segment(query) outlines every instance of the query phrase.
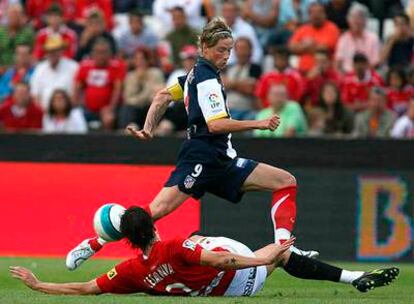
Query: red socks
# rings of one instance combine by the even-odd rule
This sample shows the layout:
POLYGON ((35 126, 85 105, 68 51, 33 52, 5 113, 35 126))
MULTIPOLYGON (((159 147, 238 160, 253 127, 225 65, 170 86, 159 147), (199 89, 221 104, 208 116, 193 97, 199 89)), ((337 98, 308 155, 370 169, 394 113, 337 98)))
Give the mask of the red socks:
POLYGON ((88 243, 92 247, 90 248, 96 252, 100 250, 103 246, 103 244, 99 243, 98 238, 98 237, 94 237, 96 238, 89 239, 88 243))
POLYGON ((271 216, 275 231, 275 243, 282 243, 291 237, 291 232, 294 226, 296 218, 296 198, 297 186, 291 186, 276 191, 273 193, 272 202, 271 216))

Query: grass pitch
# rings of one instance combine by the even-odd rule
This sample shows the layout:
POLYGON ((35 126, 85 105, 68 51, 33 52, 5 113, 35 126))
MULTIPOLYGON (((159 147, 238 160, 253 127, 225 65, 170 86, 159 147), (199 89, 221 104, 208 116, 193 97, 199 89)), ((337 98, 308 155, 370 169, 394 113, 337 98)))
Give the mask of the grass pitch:
MULTIPOLYGON (((120 303, 124 304, 131 303, 212 303, 216 304, 227 303, 239 304, 244 303, 279 303, 288 304, 293 303, 297 304, 304 303, 344 303, 348 304, 357 303, 414 303, 414 264, 397 264, 401 271, 400 276, 391 286, 380 288, 364 294, 359 292, 351 286, 336 283, 299 280, 291 277, 282 270, 276 271, 268 280, 263 291, 254 297, 246 298, 203 298, 153 297, 142 295, 111 295, 89 296, 54 296, 42 294, 28 289, 19 281, 10 277, 8 271, 8 265, 19 265, 32 269, 40 280, 60 282, 79 281, 89 280, 111 269, 119 261, 113 260, 93 260, 86 262, 78 271, 70 272, 65 269, 63 259, 8 258, 0 258, 0 303, 64 303, 120 303)), ((376 264, 335 263, 342 267, 355 270, 369 270, 384 266, 376 264)))

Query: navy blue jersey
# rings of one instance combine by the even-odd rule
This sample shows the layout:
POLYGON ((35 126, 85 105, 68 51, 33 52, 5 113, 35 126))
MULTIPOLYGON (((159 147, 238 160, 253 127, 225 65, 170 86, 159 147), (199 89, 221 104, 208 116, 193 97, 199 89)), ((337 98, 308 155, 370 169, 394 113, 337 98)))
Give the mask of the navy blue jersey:
POLYGON ((226 100, 226 94, 222 85, 219 70, 209 61, 201 57, 199 57, 194 67, 187 76, 179 77, 179 83, 183 90, 184 102, 188 117, 188 134, 189 140, 198 138, 197 142, 202 141, 209 145, 214 147, 220 154, 225 155, 230 158, 234 158, 238 155, 233 148, 231 142, 231 133, 219 134, 213 134, 209 132, 207 123, 213 120, 223 118, 230 118, 226 100))

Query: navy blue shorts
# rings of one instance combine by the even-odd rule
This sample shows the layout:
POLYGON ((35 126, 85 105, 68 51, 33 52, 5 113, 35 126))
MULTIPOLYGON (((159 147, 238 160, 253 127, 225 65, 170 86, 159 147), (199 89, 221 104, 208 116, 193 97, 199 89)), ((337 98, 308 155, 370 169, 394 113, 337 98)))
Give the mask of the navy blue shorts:
POLYGON ((170 187, 177 185, 180 191, 190 195, 197 199, 201 198, 206 192, 211 193, 229 201, 235 203, 239 202, 244 194, 241 190, 241 188, 247 178, 259 163, 250 159, 238 158, 232 159, 219 153, 212 147, 203 146, 204 149, 200 149, 200 145, 194 145, 191 147, 184 144, 180 151, 177 165, 175 169, 171 174, 165 186, 170 187))

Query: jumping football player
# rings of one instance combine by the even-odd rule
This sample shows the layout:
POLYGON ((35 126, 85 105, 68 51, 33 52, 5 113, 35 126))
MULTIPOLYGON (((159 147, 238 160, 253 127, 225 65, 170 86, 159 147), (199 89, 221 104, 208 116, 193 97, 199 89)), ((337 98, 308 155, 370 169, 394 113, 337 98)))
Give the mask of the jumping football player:
POLYGON ((287 249, 294 243, 293 237, 281 245, 271 244, 253 253, 248 247, 236 241, 224 237, 214 238, 195 236, 190 239, 177 239, 169 241, 160 241, 157 235, 152 218, 144 209, 137 207, 129 207, 121 218, 121 231, 133 248, 139 248, 142 252, 135 257, 119 264, 102 276, 84 283, 50 283, 39 281, 30 270, 17 266, 10 267, 10 272, 12 276, 20 280, 29 287, 35 290, 50 294, 61 294, 84 295, 107 293, 146 293, 151 295, 210 296, 253 296, 263 288, 266 278, 279 266, 292 276, 303 279, 322 280, 351 284, 362 293, 374 288, 390 284, 399 274, 399 268, 381 269, 366 273, 359 271, 347 271, 311 258, 296 254, 287 249))
MULTIPOLYGON (((275 243, 281 244, 290 238, 296 219, 296 198, 297 188, 295 176, 285 170, 244 158, 239 158, 231 142, 231 132, 239 132, 260 129, 275 130, 279 124, 279 117, 275 115, 268 119, 239 121, 231 119, 227 105, 225 89, 221 83, 220 71, 225 68, 233 45, 232 31, 221 18, 215 18, 206 25, 200 37, 201 56, 197 60, 196 64, 187 76, 178 78, 178 83, 157 93, 149 109, 143 129, 127 128, 136 138, 144 140, 152 139, 154 130, 168 107, 170 102, 184 100, 188 118, 187 138, 182 144, 175 169, 162 189, 146 209, 152 216, 155 221, 172 212, 191 196, 199 200, 207 191, 234 203, 238 203, 245 191, 269 191, 273 193, 270 215, 273 223, 275 243)), ((105 241, 99 238, 92 238, 82 242, 67 255, 67 267, 71 270, 75 269, 103 246, 105 241)), ((313 257, 319 254, 315 251, 303 251, 292 246, 291 250, 298 254, 313 257)))

